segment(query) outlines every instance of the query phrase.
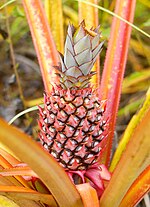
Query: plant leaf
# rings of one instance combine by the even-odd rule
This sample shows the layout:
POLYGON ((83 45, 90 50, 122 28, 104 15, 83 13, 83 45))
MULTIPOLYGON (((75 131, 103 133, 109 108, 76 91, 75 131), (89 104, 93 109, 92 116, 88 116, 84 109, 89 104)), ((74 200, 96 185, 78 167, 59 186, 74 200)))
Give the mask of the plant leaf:
POLYGON ((17 0, 12 0, 8 1, 1 6, 0 5, 0 10, 12 3, 13 3, 17 0))
POLYGON ((48 205, 55 207, 57 207, 56 201, 54 199, 51 195, 47 194, 43 194, 33 190, 18 186, 0 186, 0 194, 6 196, 10 197, 11 198, 18 199, 22 199, 38 201, 39 203, 39 201, 48 205))
POLYGON ((99 202, 98 197, 96 191, 93 187, 91 187, 89 183, 83 183, 85 184, 76 185, 76 187, 78 190, 80 194, 83 201, 84 207, 99 207, 99 202))
POLYGON ((129 21, 128 21, 122 17, 122 16, 115 13, 101 6, 98 6, 92 3, 85 0, 74 0, 76 1, 84 3, 90 5, 99 9, 117 18, 121 20, 131 26, 133 27, 131 28, 133 28, 145 35, 146 37, 150 38, 150 34, 149 34, 135 25, 133 24, 129 21))
MULTIPOLYGON (((0 147, 0 156, 4 158, 5 158, 5 161, 7 158, 7 162, 11 163, 11 165, 16 165, 20 163, 20 161, 8 152, 5 150, 1 148, 1 145, 0 147)), ((1 163, 1 159, 0 161, 1 163)))
POLYGON ((26 14, 30 28, 33 40, 37 55, 40 66, 41 71, 45 88, 46 91, 49 92, 51 91, 52 85, 50 85, 56 82, 57 82, 57 78, 55 72, 54 66, 57 66, 59 61, 58 56, 58 55, 53 39, 51 33, 45 14, 44 10, 42 6, 42 2, 39 0, 22 0, 26 14))
POLYGON ((137 72, 132 73, 129 77, 124 78, 124 79, 122 87, 122 93, 133 93, 139 91, 139 89, 141 90, 149 87, 150 83, 150 67, 148 70, 144 70, 137 72))
MULTIPOLYGON (((126 62, 129 42, 131 31, 131 26, 130 26, 114 16, 113 20, 109 42, 105 60, 101 83, 101 100, 107 100, 107 103, 105 115, 108 119, 108 136, 106 142, 106 147, 101 159, 103 159, 103 162, 108 166, 110 161, 110 157, 112 145, 112 141, 114 134, 114 128, 116 123, 116 119, 119 102, 120 98, 122 81, 123 81, 123 77, 125 69, 126 62)), ((117 0, 116 4, 115 13, 125 19, 131 22, 133 21, 136 0, 131 1, 129 0, 117 0)))
POLYGON ((5 176, 17 176, 15 175, 24 176, 30 176, 37 177, 37 175, 31 170, 32 169, 27 166, 23 166, 25 167, 17 167, 6 169, 0 170, 0 175, 5 176))
POLYGON ((0 139, 3 144, 4 144, 18 156, 23 162, 28 164, 31 168, 39 177, 47 187, 53 195, 60 206, 71 207, 78 207, 83 206, 82 203, 80 196, 75 187, 65 172, 63 168, 59 166, 55 159, 40 146, 36 143, 28 136, 14 127, 10 126, 2 120, 0 118, 0 139))
POLYGON ((150 170, 150 166, 148 166, 140 175, 135 181, 129 189, 125 196, 121 202, 122 203, 118 206, 121 207, 132 207, 138 204, 138 203, 144 196, 144 195, 150 191, 150 175, 149 177, 150 170))
MULTIPOLYGON (((25 114, 33 111, 38 110, 38 106, 32 106, 34 107, 30 107, 30 108, 24 110, 13 117, 9 122, 9 124, 11 124, 17 119, 21 116, 25 114)), ((43 104, 40 104, 42 105, 38 105, 41 107, 43 107, 43 104)))
POLYGON ((0 195, 0 203, 1 207, 9 207, 7 206, 12 207, 21 207, 18 205, 10 199, 4 196, 0 195))
POLYGON ((63 23, 63 19, 62 4, 62 0, 54 0, 56 1, 50 0, 45 0, 45 7, 46 15, 48 19, 49 24, 53 35, 53 37, 57 47, 57 50, 63 54, 64 48, 64 38, 63 23))
POLYGON ((103 207, 118 207, 121 201, 124 197, 126 193, 135 180, 136 180, 143 170, 149 166, 150 160, 150 146, 149 142, 150 132, 150 106, 149 108, 140 122, 135 129, 131 136, 130 140, 127 145, 125 150, 114 171, 111 179, 101 198, 100 202, 100 206, 103 207))
POLYGON ((135 129, 142 119, 148 110, 149 110, 150 106, 150 87, 146 95, 146 99, 143 105, 143 106, 138 113, 139 114, 134 115, 131 120, 127 127, 123 136, 118 146, 113 158, 112 163, 111 161, 110 171, 113 171, 115 168, 119 160, 125 149, 127 144, 131 138, 132 134, 133 134, 135 129))
MULTIPOLYGON (((23 186, 27 186, 28 188, 29 185, 24 179, 23 177, 17 175, 13 177, 9 177, 9 180, 16 185, 21 185, 22 183, 23 186)), ((12 165, 8 162, 6 158, 4 158, 1 154, 0 157, 0 164, 2 167, 6 169, 7 172, 7 168, 12 168, 12 165)), ((2 172, 4 170, 3 168, 2 172)))

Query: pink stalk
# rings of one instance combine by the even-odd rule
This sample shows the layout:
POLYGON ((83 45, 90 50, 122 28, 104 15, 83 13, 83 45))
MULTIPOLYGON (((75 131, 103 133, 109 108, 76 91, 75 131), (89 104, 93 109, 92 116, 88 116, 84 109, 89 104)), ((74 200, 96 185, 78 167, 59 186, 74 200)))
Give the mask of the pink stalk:
POLYGON ((58 63, 58 56, 57 52, 47 20, 45 14, 42 4, 40 0, 23 0, 23 3, 26 14, 30 28, 33 40, 37 55, 40 66, 41 71, 44 84, 44 85, 46 92, 50 92, 52 87, 50 83, 52 83, 57 82, 57 78, 55 74, 55 70, 53 66, 56 66, 58 63))
MULTIPOLYGON (((129 43, 131 32, 131 26, 130 26, 124 22, 115 17, 114 16, 111 29, 111 33, 106 56, 103 73, 101 83, 101 89, 100 87, 101 94, 101 100, 107 100, 106 112, 105 113, 106 117, 108 117, 109 121, 108 126, 108 130, 109 134, 108 135, 107 140, 105 140, 106 144, 105 149, 102 155, 102 158, 105 164, 108 166, 110 161, 110 157, 115 126, 116 122, 116 118, 117 114, 121 91, 121 88, 124 74, 127 57, 127 55, 129 43)), ((115 13, 119 15, 126 20, 132 23, 133 22, 136 0, 117 0, 116 3, 115 13)))

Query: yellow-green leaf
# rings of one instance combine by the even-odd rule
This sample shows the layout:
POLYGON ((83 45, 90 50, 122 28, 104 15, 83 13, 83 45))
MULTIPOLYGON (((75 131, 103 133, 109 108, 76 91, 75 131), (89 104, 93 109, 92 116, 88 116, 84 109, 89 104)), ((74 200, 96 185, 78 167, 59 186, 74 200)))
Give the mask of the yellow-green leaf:
POLYGON ((62 53, 63 53, 64 47, 64 38, 63 23, 63 19, 62 4, 62 0, 45 0, 45 9, 46 13, 50 26, 50 27, 52 31, 53 37, 56 44, 57 50, 62 53))
POLYGON ((0 195, 0 207, 19 207, 17 204, 10 199, 4 196, 0 195))
POLYGON ((119 144, 119 146, 118 146, 114 156, 112 162, 111 161, 110 171, 113 171, 115 168, 121 156, 125 149, 127 144, 132 137, 131 137, 134 132, 135 129, 140 122, 143 117, 146 113, 150 107, 150 89, 149 89, 146 95, 146 98, 144 103, 143 106, 138 113, 139 114, 134 115, 126 129, 124 134, 119 144))
POLYGON ((144 115, 132 133, 130 140, 127 145, 125 150, 120 159, 114 171, 111 179, 101 198, 100 202, 100 206, 103 207, 118 207, 121 201, 133 183, 138 177, 145 168, 149 166, 150 162, 150 144, 149 140, 150 136, 150 106, 149 108, 144 115))

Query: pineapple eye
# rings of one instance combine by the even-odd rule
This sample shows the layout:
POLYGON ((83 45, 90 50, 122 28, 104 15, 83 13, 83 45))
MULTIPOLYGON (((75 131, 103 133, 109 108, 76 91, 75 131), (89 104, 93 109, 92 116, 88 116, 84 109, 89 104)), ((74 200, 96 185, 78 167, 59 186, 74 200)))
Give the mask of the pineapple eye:
POLYGON ((42 128, 45 133, 46 131, 46 127, 44 125, 42 128))
POLYGON ((45 110, 44 109, 43 114, 47 115, 45 114, 47 114, 45 110))
POLYGON ((47 150, 48 150, 48 145, 46 143, 42 146, 47 150))
POLYGON ((92 158, 93 156, 93 154, 90 154, 86 157, 88 158, 92 158))
POLYGON ((49 119, 47 118, 45 118, 44 121, 45 123, 49 123, 49 119))
POLYGON ((53 120, 55 117, 56 116, 52 113, 51 112, 50 116, 53 120))
POLYGON ((84 101, 85 103, 86 104, 87 104, 91 101, 87 98, 86 97, 84 101))
POLYGON ((49 105, 48 104, 47 108, 50 112, 51 109, 51 106, 49 105))
POLYGON ((93 144, 94 148, 95 147, 100 143, 97 141, 95 141, 93 144))
POLYGON ((53 157, 58 158, 58 154, 56 152, 52 151, 51 154, 53 157))
POLYGON ((96 120, 96 121, 100 121, 101 117, 100 113, 99 115, 98 113, 96 120))
POLYGON ((59 134, 61 138, 65 138, 65 135, 61 133, 59 134))
POLYGON ((96 126, 92 125, 89 130, 90 131, 92 131, 96 128, 94 127, 96 126))
POLYGON ((88 137, 86 136, 83 140, 83 142, 87 142, 88 141, 88 137))
POLYGON ((52 133, 56 131, 53 127, 50 126, 49 129, 51 133, 52 131, 52 133))
POLYGON ((82 146, 77 146, 79 147, 76 147, 75 151, 77 152, 81 150, 82 146))

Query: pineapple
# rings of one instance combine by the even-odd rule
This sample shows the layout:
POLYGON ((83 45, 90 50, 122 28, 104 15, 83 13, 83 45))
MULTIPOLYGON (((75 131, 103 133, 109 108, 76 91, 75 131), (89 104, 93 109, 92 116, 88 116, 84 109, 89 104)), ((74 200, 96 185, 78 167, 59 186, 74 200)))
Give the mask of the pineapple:
POLYGON ((105 103, 98 99, 96 91, 90 83, 90 79, 95 73, 91 71, 92 68, 101 50, 103 43, 99 43, 100 35, 99 28, 87 30, 83 21, 76 32, 73 25, 69 25, 66 39, 64 56, 60 53, 60 64, 57 68, 57 73, 60 81, 54 85, 52 91, 44 95, 44 108, 39 108, 39 120, 40 132, 39 136, 43 146, 58 162, 67 171, 73 172, 74 171, 86 171, 97 163, 101 150, 101 142, 105 135, 105 129, 106 123, 103 117, 105 103))

